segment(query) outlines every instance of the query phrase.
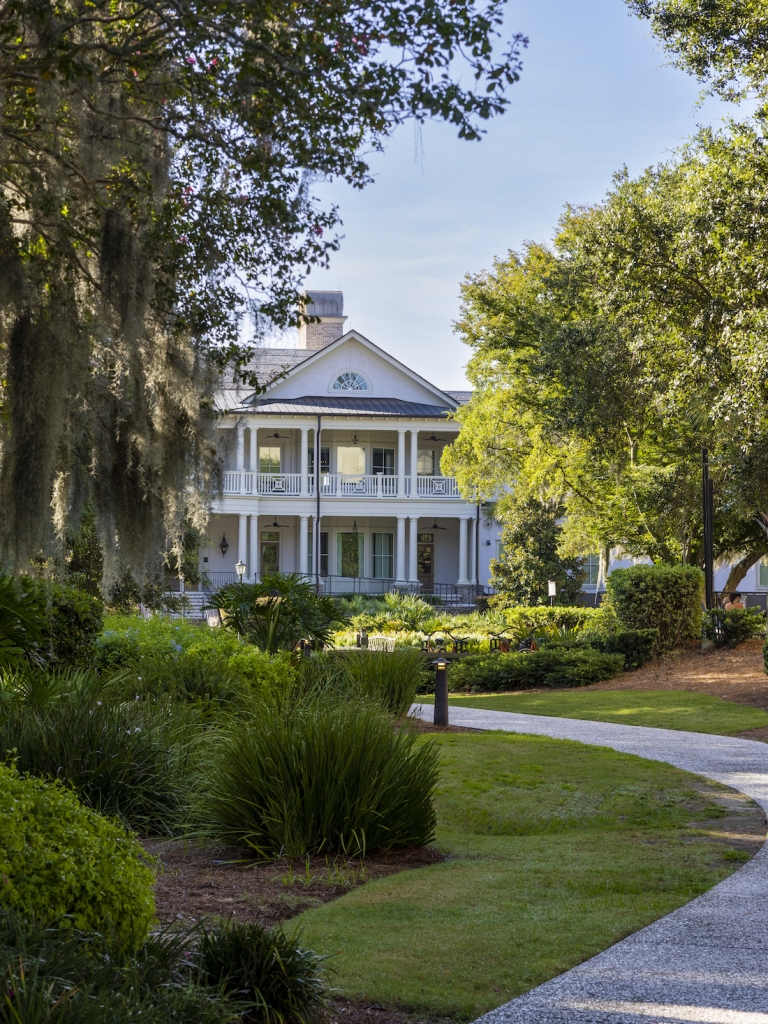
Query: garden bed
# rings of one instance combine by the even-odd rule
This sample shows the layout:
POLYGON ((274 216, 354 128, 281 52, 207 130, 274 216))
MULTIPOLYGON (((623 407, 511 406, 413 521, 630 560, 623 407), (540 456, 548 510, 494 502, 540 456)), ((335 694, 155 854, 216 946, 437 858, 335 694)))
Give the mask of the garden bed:
POLYGON ((245 858, 241 849, 198 845, 182 840, 151 840, 144 843, 145 849, 160 861, 155 890, 158 919, 164 924, 233 917, 241 921, 255 921, 265 925, 272 925, 289 919, 307 909, 320 906, 343 895, 360 884, 405 870, 427 866, 443 859, 441 854, 433 847, 386 851, 368 855, 363 862, 358 858, 328 858, 317 856, 298 862, 266 863, 245 858))

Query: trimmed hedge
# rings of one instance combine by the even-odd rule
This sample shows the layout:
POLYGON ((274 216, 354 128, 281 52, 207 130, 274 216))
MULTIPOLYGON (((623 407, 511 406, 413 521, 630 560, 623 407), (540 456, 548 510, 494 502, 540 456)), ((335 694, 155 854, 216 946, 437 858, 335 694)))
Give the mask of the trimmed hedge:
POLYGON ((448 672, 448 688, 454 692, 499 692, 544 687, 577 687, 612 678, 624 669, 624 654, 605 653, 589 648, 565 647, 552 647, 526 653, 471 655, 452 664, 448 672))
POLYGON ((701 635, 701 616, 704 585, 703 571, 694 566, 636 565, 628 568, 613 569, 606 580, 606 596, 603 606, 607 612, 613 612, 621 625, 627 629, 636 630, 657 629, 656 653, 660 654, 699 639, 701 635))
POLYGON ((633 670, 639 668, 653 658, 658 641, 658 629, 643 629, 641 630, 619 630, 615 632, 594 634, 586 633, 579 636, 576 641, 576 646, 587 646, 604 653, 624 655, 624 670, 633 670))
POLYGON ((53 923, 66 924, 83 931, 111 932, 122 945, 133 948, 146 938, 155 910, 152 888, 154 877, 136 837, 122 826, 81 805, 74 793, 60 782, 19 775, 14 766, 0 764, 0 906, 38 924, 53 923))

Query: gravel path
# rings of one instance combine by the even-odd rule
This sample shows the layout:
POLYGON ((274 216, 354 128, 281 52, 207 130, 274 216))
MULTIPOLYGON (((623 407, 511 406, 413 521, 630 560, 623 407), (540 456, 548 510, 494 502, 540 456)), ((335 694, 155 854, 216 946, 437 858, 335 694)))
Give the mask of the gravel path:
MULTIPOLYGON (((750 862, 704 895, 553 980, 479 1018, 481 1024, 655 1024, 768 1024, 768 842, 750 862)), ((730 786, 756 801, 768 813, 768 744, 750 740, 652 728, 464 708, 450 706, 451 725, 540 735, 580 741, 664 762, 730 786)), ((433 707, 415 704, 413 711, 431 721, 433 707)))

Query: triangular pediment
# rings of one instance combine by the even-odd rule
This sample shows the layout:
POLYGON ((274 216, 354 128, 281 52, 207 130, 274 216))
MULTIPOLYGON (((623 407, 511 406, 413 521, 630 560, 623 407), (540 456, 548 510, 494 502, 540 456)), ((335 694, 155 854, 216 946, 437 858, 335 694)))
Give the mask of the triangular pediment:
POLYGON ((350 330, 339 339, 322 349, 307 354, 307 358, 295 365, 269 387, 263 397, 276 400, 298 399, 306 396, 341 395, 377 398, 396 398, 404 401, 456 409, 458 402, 355 330, 350 330), (361 386, 354 390, 348 390, 349 384, 361 386), (343 377, 345 387, 335 383, 343 377))

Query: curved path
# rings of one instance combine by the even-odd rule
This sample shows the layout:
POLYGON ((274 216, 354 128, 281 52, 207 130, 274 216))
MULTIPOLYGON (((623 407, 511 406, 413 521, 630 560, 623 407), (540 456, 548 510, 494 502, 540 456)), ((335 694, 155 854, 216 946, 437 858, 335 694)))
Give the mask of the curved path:
MULTIPOLYGON (((732 1024, 768 1024, 768 842, 749 863, 708 892, 573 969, 478 1019, 484 1024, 732 1024)), ((664 762, 727 785, 747 795, 768 812, 768 744, 729 737, 633 726, 465 708, 450 706, 450 724, 488 730, 499 730, 581 741, 664 762)), ((414 705, 413 712, 431 721, 433 708, 428 705, 414 705)))

